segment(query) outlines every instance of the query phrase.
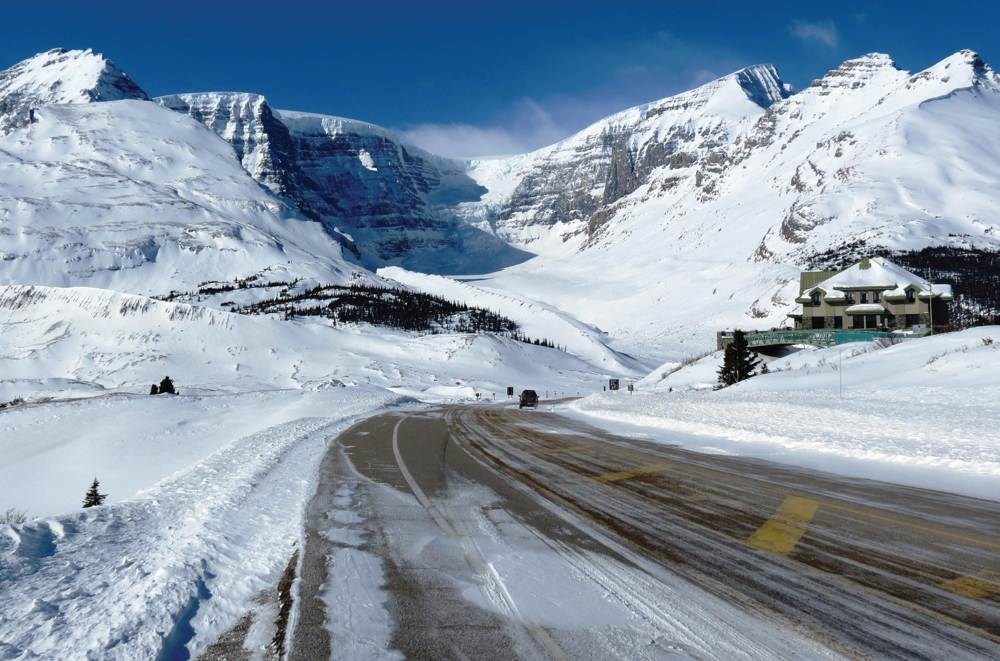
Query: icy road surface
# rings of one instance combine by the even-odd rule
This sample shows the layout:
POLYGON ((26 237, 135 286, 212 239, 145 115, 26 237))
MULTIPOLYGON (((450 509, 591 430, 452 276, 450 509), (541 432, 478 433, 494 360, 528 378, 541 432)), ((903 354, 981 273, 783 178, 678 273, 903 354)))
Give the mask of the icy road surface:
POLYGON ((751 459, 701 454, 609 434, 548 412, 468 405, 418 414, 388 414, 369 419, 344 433, 323 461, 319 491, 310 506, 295 629, 289 657, 399 658, 787 658, 848 657, 973 659, 994 656, 1000 648, 1000 508, 998 502, 833 475, 751 459))

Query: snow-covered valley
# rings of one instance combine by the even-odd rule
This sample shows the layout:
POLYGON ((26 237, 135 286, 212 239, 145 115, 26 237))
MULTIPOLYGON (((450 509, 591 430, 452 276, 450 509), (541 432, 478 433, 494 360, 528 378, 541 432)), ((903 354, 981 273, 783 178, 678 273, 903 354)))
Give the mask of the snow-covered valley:
MULTIPOLYGON (((409 144, 395 132, 363 121, 275 108, 252 92, 179 93, 152 99, 125 73, 99 53, 55 49, 0 72, 0 515, 0 593, 0 658, 194 658, 258 612, 244 643, 248 658, 272 658, 280 603, 266 599, 303 546, 307 504, 317 488, 322 465, 351 424, 387 411, 421 412, 454 404, 500 410, 509 389, 534 388, 543 399, 575 399, 542 408, 603 426, 624 437, 1000 501, 1000 325, 1000 281, 1000 228, 993 215, 1000 192, 1000 78, 977 54, 964 50, 919 73, 905 72, 880 53, 849 60, 800 91, 791 90, 773 65, 750 66, 689 91, 614 114, 553 145, 519 156, 469 161, 440 157, 409 144), (805 269, 842 267, 868 254, 890 255, 919 274, 954 287, 957 322, 977 327, 883 346, 871 342, 797 351, 768 361, 769 372, 717 392, 716 331, 786 326, 805 269), (436 301, 460 321, 488 318, 510 329, 459 331, 425 309, 436 301), (332 311, 357 312, 374 298, 402 312, 378 324, 332 311), (80 510, 86 489, 96 477, 107 502, 80 510), (179 395, 147 394, 169 374, 179 395), (637 386, 636 393, 603 391, 610 378, 637 386)), ((385 568, 347 543, 336 556, 358 563, 332 584, 354 586, 374 623, 392 620, 381 599, 385 568)), ((364 520, 350 493, 337 515, 360 527, 364 520)), ((355 649, 386 650, 359 625, 355 649)), ((374 464, 337 469, 354 485, 374 464)), ((513 552, 496 562, 513 577, 523 559, 513 552)), ((385 489, 375 500, 390 510, 401 495, 385 489)), ((421 548, 431 538, 419 523, 409 534, 421 548)), ((405 491, 407 517, 423 507, 405 491)), ((466 505, 483 494, 471 490, 456 499, 466 505)), ((517 614, 510 594, 495 602, 517 614)), ((394 458, 406 473, 393 431, 394 458)))

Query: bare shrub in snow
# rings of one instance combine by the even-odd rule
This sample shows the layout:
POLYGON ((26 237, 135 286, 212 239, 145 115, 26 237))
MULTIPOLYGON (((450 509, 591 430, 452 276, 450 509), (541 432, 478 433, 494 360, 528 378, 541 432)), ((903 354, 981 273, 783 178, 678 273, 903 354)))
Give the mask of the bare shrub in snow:
POLYGON ((883 336, 876 338, 873 342, 874 349, 877 350, 887 348, 901 343, 903 339, 897 336, 887 335, 889 336, 883 336))
POLYGON ((26 523, 28 520, 28 516, 26 512, 14 509, 15 508, 9 508, 0 514, 0 525, 20 525, 26 523))
POLYGON ((982 338, 983 345, 986 346, 993 346, 994 344, 994 340, 991 336, 987 336, 982 338))

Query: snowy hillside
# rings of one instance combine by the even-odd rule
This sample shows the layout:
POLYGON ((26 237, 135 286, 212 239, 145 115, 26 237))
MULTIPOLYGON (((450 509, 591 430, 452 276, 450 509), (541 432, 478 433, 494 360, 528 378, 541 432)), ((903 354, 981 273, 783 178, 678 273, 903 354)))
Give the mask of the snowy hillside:
POLYGON ((869 342, 795 353, 769 362, 771 371, 720 391, 687 389, 710 387, 716 378, 720 355, 714 354, 661 378, 644 379, 635 395, 600 393, 572 403, 572 411, 631 432, 669 430, 672 441, 707 451, 748 455, 840 473, 991 498, 1000 494, 1000 434, 995 425, 1000 416, 1000 327, 992 326, 918 339, 883 348, 869 342))
POLYGON ((535 388, 565 391, 594 389, 611 370, 596 368, 563 352, 489 335, 421 335, 366 326, 331 327, 325 323, 240 315, 187 304, 162 302, 139 296, 94 289, 11 286, 0 288, 0 368, 7 379, 35 379, 40 375, 94 383, 106 388, 127 388, 142 393, 168 373, 185 387, 243 390, 267 388, 323 388, 344 385, 372 384, 430 398, 471 397, 474 392, 502 393, 507 385, 532 384, 535 388))
POLYGON ((477 199, 485 191, 465 174, 465 163, 435 156, 402 142, 393 132, 366 122, 338 117, 272 109, 263 95, 229 92, 168 95, 157 99, 161 105, 196 118, 232 144, 246 171, 273 193, 283 199, 302 216, 322 222, 330 234, 342 242, 364 265, 402 264, 412 268, 441 272, 474 272, 493 269, 522 260, 528 255, 458 220, 452 207, 458 203, 477 199))
POLYGON ((974 52, 962 51, 917 74, 900 71, 886 55, 873 54, 846 62, 802 91, 784 98, 784 88, 771 67, 755 67, 720 79, 696 90, 608 118, 557 145, 527 155, 473 164, 470 174, 491 191, 479 202, 461 206, 468 219, 542 256, 489 277, 489 285, 545 301, 609 332, 624 350, 678 358, 697 353, 686 346, 693 341, 706 349, 715 330, 727 327, 770 327, 782 323, 796 293, 798 269, 809 266, 841 266, 861 255, 887 251, 913 269, 927 265, 915 251, 928 247, 955 250, 930 265, 959 292, 984 296, 961 302, 978 310, 1000 311, 996 274, 981 264, 1000 247, 1000 231, 993 214, 1000 192, 1000 145, 992 128, 1000 117, 1000 79, 974 52))
POLYGON ((123 101, 42 107, 35 111, 36 122, 0 138, 0 218, 4 219, 0 239, 0 282, 107 287, 142 293, 165 293, 173 289, 191 289, 201 281, 250 275, 268 269, 333 282, 344 281, 358 269, 343 260, 339 245, 330 239, 317 223, 286 217, 281 204, 249 177, 234 157, 231 147, 196 121, 146 101, 123 101))
POLYGON ((89 50, 68 50, 56 48, 28 59, 0 73, 0 134, 30 123, 33 111, 48 104, 71 104, 128 99, 147 99, 145 92, 111 61, 89 50))
POLYGON ((747 131, 752 121, 789 92, 772 65, 746 68, 690 91, 615 114, 552 146, 512 159, 473 161, 469 174, 489 190, 482 202, 463 205, 471 222, 478 220, 509 241, 539 253, 564 252, 549 236, 554 235, 576 248, 592 243, 605 224, 611 222, 623 205, 632 206, 625 199, 642 187, 645 198, 676 198, 694 189, 710 195, 734 141, 747 131))
POLYGON ((497 312, 516 322, 529 337, 551 340, 568 352, 590 363, 614 373, 627 374, 644 374, 648 367, 633 358, 615 351, 608 346, 608 339, 604 333, 543 302, 512 293, 482 286, 474 279, 463 281, 450 278, 407 271, 398 267, 389 267, 378 270, 378 275, 400 283, 416 290, 497 312))

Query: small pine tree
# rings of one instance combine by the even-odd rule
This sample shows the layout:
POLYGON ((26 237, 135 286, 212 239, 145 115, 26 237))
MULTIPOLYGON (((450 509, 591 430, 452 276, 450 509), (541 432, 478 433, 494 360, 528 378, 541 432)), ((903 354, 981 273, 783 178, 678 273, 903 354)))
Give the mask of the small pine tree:
POLYGON ((718 387, 723 388, 757 375, 757 368, 763 363, 755 351, 750 350, 744 332, 740 330, 734 330, 732 342, 725 347, 723 364, 718 373, 719 383, 718 387))
POLYGON ((736 361, 736 354, 732 344, 727 344, 724 349, 723 363, 718 372, 718 383, 717 390, 731 385, 737 382, 735 367, 736 361))
POLYGON ((102 505, 108 495, 99 493, 99 483, 97 478, 95 477, 90 487, 86 493, 83 503, 83 508, 87 508, 102 505))

